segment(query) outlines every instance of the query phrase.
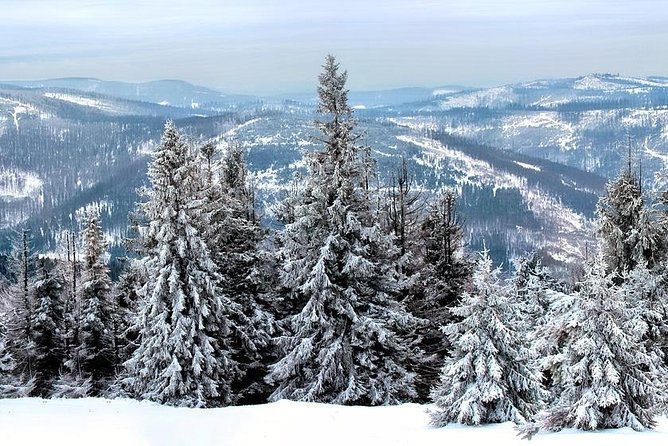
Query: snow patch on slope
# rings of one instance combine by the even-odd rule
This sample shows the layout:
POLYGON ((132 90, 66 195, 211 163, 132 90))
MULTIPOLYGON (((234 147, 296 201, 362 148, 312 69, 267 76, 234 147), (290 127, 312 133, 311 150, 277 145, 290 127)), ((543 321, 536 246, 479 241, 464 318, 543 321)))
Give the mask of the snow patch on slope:
POLYGON ((249 120, 230 129, 223 134, 223 137, 229 138, 232 137, 236 137, 239 131, 245 128, 253 125, 261 121, 263 119, 261 118, 255 118, 249 120))
POLYGON ((528 169, 540 172, 541 170, 541 168, 537 166, 527 163, 525 163, 517 161, 513 161, 515 164, 526 169, 528 169))
MULTIPOLYGON (((416 160, 419 164, 426 165, 436 170, 443 170, 445 162, 449 168, 457 172, 456 179, 457 184, 488 185, 496 189, 517 189, 530 212, 541 222, 545 236, 545 245, 550 247, 549 252, 555 253, 554 257, 568 264, 581 259, 583 251, 580 241, 589 224, 586 217, 563 205, 560 200, 544 192, 538 187, 528 185, 526 179, 497 169, 488 163, 477 159, 444 145, 439 141, 424 137, 404 135, 396 137, 402 141, 422 148, 425 156, 416 160)), ((515 162, 523 167, 538 168, 530 164, 515 162)), ((525 230, 518 227, 518 231, 525 230)))
POLYGON ((28 198, 41 199, 43 191, 43 182, 38 176, 32 173, 13 169, 0 169, 0 199, 8 200, 28 198))
POLYGON ((504 138, 521 136, 522 132, 530 129, 551 130, 545 133, 545 140, 542 145, 555 145, 565 151, 573 150, 577 148, 577 130, 574 125, 561 119, 559 113, 555 112, 540 112, 521 115, 512 115, 504 119, 501 125, 502 134, 504 138))
POLYGON ((456 93, 460 91, 461 90, 456 89, 444 88, 439 88, 432 91, 432 96, 441 96, 456 93))
POLYGON ((506 105, 515 101, 517 97, 511 86, 502 86, 473 92, 454 95, 446 98, 438 103, 440 108, 445 110, 457 108, 480 107, 480 106, 495 107, 506 105))
POLYGON ((30 216, 25 209, 25 204, 28 203, 33 207, 41 207, 44 202, 44 197, 43 182, 38 176, 33 173, 15 169, 6 169, 0 168, 0 208, 3 212, 0 215, 0 228, 8 227, 26 220, 30 216))
POLYGON ((608 81, 603 79, 600 75, 591 74, 586 76, 579 78, 573 83, 573 88, 579 90, 613 91, 623 89, 623 87, 618 83, 608 81))
POLYGON ((0 105, 7 107, 7 112, 12 119, 14 125, 17 131, 20 129, 20 122, 24 116, 36 116, 40 118, 44 118, 48 116, 38 111, 38 109, 31 104, 23 103, 17 100, 0 97, 0 105))
POLYGON ((655 79, 638 78, 618 76, 619 77, 615 77, 621 81, 622 81, 650 87, 657 87, 661 88, 664 87, 668 87, 668 82, 655 79))
POLYGON ((109 113, 114 113, 116 114, 124 112, 118 106, 110 102, 92 98, 63 93, 45 92, 44 95, 45 97, 86 107, 92 108, 109 113))
POLYGON ((573 88, 579 90, 586 90, 607 92, 620 91, 625 91, 631 93, 648 93, 650 88, 663 88, 668 87, 668 84, 656 79, 652 79, 629 77, 615 75, 599 74, 592 74, 576 79, 573 84, 573 88))
POLYGON ((646 143, 645 147, 643 149, 644 153, 648 154, 651 157, 656 158, 662 161, 665 167, 668 167, 668 154, 659 152, 659 151, 653 148, 650 148, 646 143))
POLYGON ((519 188, 526 183, 526 180, 514 175, 496 170, 487 162, 472 157, 460 151, 450 148, 435 140, 423 137, 404 135, 396 136, 400 141, 415 145, 422 148, 426 157, 416 161, 421 164, 428 165, 437 169, 443 169, 442 161, 446 161, 450 168, 458 171, 457 180, 458 184, 470 184, 477 185, 481 184, 492 185, 497 189, 510 188, 519 188))

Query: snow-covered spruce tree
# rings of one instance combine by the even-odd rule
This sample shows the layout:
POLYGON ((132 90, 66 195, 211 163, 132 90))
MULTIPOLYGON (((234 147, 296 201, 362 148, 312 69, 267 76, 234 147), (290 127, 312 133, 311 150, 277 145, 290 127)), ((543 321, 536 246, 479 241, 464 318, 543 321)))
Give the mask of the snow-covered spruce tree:
MULTIPOLYGON (((293 297, 290 288, 281 278, 281 273, 284 263, 284 258, 288 253, 283 247, 290 242, 288 235, 282 230, 269 231, 259 248, 264 261, 263 266, 266 284, 272 305, 273 313, 280 329, 288 321, 290 317, 299 312, 303 306, 303 302, 299 301, 293 297)), ((268 209, 268 212, 283 228, 296 222, 296 210, 300 206, 305 195, 305 180, 302 174, 297 171, 293 176, 285 195, 268 209)))
POLYGON ((213 175, 211 159, 214 152, 208 144, 201 150, 207 161, 205 191, 207 215, 206 226, 203 230, 220 278, 218 284, 219 290, 237 304, 241 311, 230 313, 230 340, 233 351, 232 359, 238 364, 240 373, 232 385, 235 402, 243 404, 265 402, 270 393, 270 389, 263 379, 267 372, 268 357, 274 333, 274 323, 269 303, 264 301, 263 278, 258 277, 262 260, 258 246, 264 234, 256 217, 253 186, 250 182, 243 150, 240 144, 231 142, 217 167, 217 175, 213 175))
POLYGON ((9 345, 8 328, 8 316, 1 304, 0 307, 0 398, 20 396, 17 388, 21 387, 14 374, 15 365, 9 345))
POLYGON ((137 318, 137 314, 141 299, 139 294, 141 285, 146 283, 146 279, 143 264, 139 259, 127 258, 122 260, 123 270, 113 290, 112 298, 113 312, 112 328, 114 339, 114 362, 117 367, 117 374, 121 372, 122 364, 130 358, 135 348, 139 330, 137 318))
POLYGON ((425 270, 421 273, 427 277, 425 291, 440 307, 452 305, 457 302, 471 277, 473 264, 464 251, 464 238, 463 227, 456 209, 456 196, 453 190, 445 189, 430 207, 430 212, 422 224, 421 230, 425 241, 425 270))
MULTIPOLYGON (((565 356, 563 354, 563 350, 568 341, 569 319, 571 310, 577 299, 575 295, 549 290, 549 307, 542 319, 542 323, 534 324, 534 330, 527 335, 531 343, 531 352, 538 367, 542 372, 544 385, 549 393, 547 400, 548 404, 560 395, 563 391, 564 378, 563 377, 565 356)), ((530 314, 526 318, 530 320, 534 317, 530 314)))
POLYGON ((318 109, 321 119, 317 123, 324 149, 309 156, 309 173, 300 203, 294 209, 295 221, 286 226, 282 235, 283 283, 290 291, 290 299, 300 304, 301 310, 288 320, 291 333, 279 339, 284 356, 270 368, 268 380, 278 386, 270 400, 287 399, 345 404, 374 405, 398 403, 415 397, 414 376, 404 368, 409 351, 402 341, 400 334, 413 328, 415 320, 393 296, 397 287, 396 269, 389 256, 397 255, 391 237, 384 234, 373 218, 365 187, 364 155, 356 144, 352 111, 347 103, 346 72, 341 73, 333 56, 327 56, 318 89, 320 101, 318 109))
POLYGON ((138 347, 126 364, 128 375, 124 380, 130 392, 138 397, 171 405, 203 407, 230 403, 230 384, 235 368, 225 341, 229 331, 229 325, 225 311, 235 305, 215 290, 219 277, 200 229, 202 216, 201 181, 197 177, 197 163, 173 123, 169 120, 149 169, 150 188, 145 191, 148 200, 139 207, 149 226, 139 229, 144 257, 143 262, 146 272, 146 281, 141 290, 142 301, 138 347))
MULTIPOLYGON (((665 363, 668 350, 668 298, 665 287, 661 282, 662 277, 654 271, 648 269, 644 263, 641 263, 623 277, 623 283, 620 290, 622 297, 627 304, 634 307, 647 327, 641 339, 645 346, 647 352, 661 358, 665 363)), ((660 377, 668 390, 668 375, 660 377)))
POLYGON ((64 278, 58 274, 56 263, 49 259, 41 259, 37 262, 38 276, 32 288, 33 300, 35 308, 32 313, 32 336, 34 345, 35 393, 44 397, 49 396, 54 382, 61 374, 66 358, 65 342, 63 286, 64 278))
MULTIPOLYGON (((7 319, 7 315, 4 311, 0 311, 0 379, 5 377, 5 375, 9 373, 13 367, 12 366, 12 360, 11 353, 8 348, 7 319)), ((4 310, 1 305, 0 310, 4 310)))
POLYGON ((481 255, 473 274, 473 292, 465 292, 460 303, 452 309, 452 313, 461 320, 451 322, 443 329, 454 349, 445 360, 440 383, 431 393, 436 409, 432 414, 432 425, 441 426, 454 422, 473 425, 511 421, 521 423, 531 420, 539 410, 546 394, 540 383, 540 374, 532 365, 525 335, 513 325, 522 306, 510 292, 509 286, 499 279, 500 269, 492 269, 492 262, 486 250, 481 255))
MULTIPOLYGON (((7 345, 8 341, 7 336, 6 329, 2 323, 0 326, 0 386, 3 385, 13 370, 13 362, 11 354, 7 345)), ((0 392, 0 396, 3 394, 0 392)))
POLYGON ((624 273, 631 271, 638 263, 643 262, 651 269, 659 262, 663 254, 661 239, 656 223, 651 211, 646 205, 643 196, 639 179, 633 172, 629 162, 629 167, 623 170, 615 180, 607 185, 606 195, 599 200, 597 212, 599 235, 602 241, 602 250, 605 262, 611 272, 617 272, 615 280, 618 284, 624 273))
POLYGON ((444 189, 429 206, 429 213, 423 220, 419 231, 422 251, 420 257, 419 268, 412 282, 407 300, 408 307, 414 314, 427 322, 418 331, 421 338, 420 346, 426 354, 424 361, 415 361, 418 377, 417 384, 420 400, 426 402, 429 398, 429 391, 438 384, 441 368, 450 347, 440 328, 453 319, 450 310, 461 297, 465 288, 470 282, 473 264, 464 251, 463 240, 463 228, 456 210, 456 196, 452 190, 444 189))
POLYGON ((587 268, 587 272, 569 312, 566 339, 562 352, 563 357, 561 374, 563 390, 537 423, 538 428, 550 430, 569 428, 588 430, 611 428, 630 427, 635 430, 642 430, 653 426, 655 416, 665 398, 665 389, 661 385, 659 379, 666 371, 660 358, 646 350, 642 338, 648 326, 641 317, 641 308, 628 302, 613 281, 613 275, 606 272, 606 266, 602 256, 598 256, 587 268))
POLYGON ((6 289, 2 297, 3 311, 6 317, 7 348, 12 358, 12 372, 14 377, 13 381, 17 394, 28 395, 33 391, 37 371, 35 363, 36 352, 35 347, 33 326, 34 318, 33 313, 35 308, 33 291, 35 279, 35 265, 37 260, 31 249, 31 238, 28 230, 23 230, 19 239, 15 241, 12 252, 11 267, 16 282, 6 289))
POLYGON ((512 292, 521 308, 521 312, 517 313, 518 319, 514 324, 523 334, 530 343, 531 347, 532 359, 542 372, 542 382, 549 393, 548 402, 553 399, 562 391, 560 373, 562 360, 561 351, 564 341, 568 323, 567 312, 572 305, 573 297, 564 293, 565 286, 550 276, 548 269, 542 265, 541 259, 536 252, 528 256, 520 258, 517 262, 514 276, 512 282, 512 292))
POLYGON ((64 337, 67 360, 66 367, 69 371, 69 375, 63 378, 71 384, 80 373, 80 356, 81 351, 77 348, 80 344, 80 332, 79 334, 81 316, 80 297, 80 267, 78 253, 77 238, 74 231, 68 231, 66 234, 66 242, 67 262, 63 270, 65 278, 64 313, 64 337))
POLYGON ((75 348, 79 351, 80 367, 79 372, 83 377, 91 379, 95 388, 100 390, 107 386, 109 381, 115 374, 114 351, 114 334, 112 325, 114 317, 114 308, 112 300, 112 286, 108 268, 104 262, 103 257, 106 246, 99 215, 96 210, 91 210, 87 216, 82 235, 84 260, 82 267, 82 276, 80 300, 79 304, 81 309, 79 333, 79 345, 75 348))
POLYGON ((559 296, 564 287, 555 280, 550 274, 548 270, 542 263, 540 256, 535 251, 528 256, 520 258, 516 264, 516 270, 513 283, 513 291, 519 301, 523 304, 524 308, 522 319, 526 327, 526 333, 533 333, 537 327, 545 323, 552 303, 554 298, 559 296))

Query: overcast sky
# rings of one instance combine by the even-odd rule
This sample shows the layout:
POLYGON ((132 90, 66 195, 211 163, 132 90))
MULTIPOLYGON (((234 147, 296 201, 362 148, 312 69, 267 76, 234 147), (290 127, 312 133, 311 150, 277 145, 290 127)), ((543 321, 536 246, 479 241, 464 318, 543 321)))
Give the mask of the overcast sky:
POLYGON ((668 74, 668 4, 661 0, 205 0, 0 0, 0 79, 35 79, 74 76, 133 81, 181 79, 231 92, 260 93, 312 90, 325 55, 331 51, 349 72, 349 88, 370 89, 406 86, 436 86, 450 84, 485 86, 540 78, 573 76, 595 72, 618 72, 630 75, 668 74))

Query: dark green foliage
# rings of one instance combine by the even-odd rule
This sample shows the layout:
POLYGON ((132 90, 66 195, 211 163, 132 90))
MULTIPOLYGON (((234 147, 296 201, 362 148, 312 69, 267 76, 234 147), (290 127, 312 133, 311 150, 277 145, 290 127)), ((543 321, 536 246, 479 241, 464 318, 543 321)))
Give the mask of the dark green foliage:
POLYGON ((112 285, 109 276, 109 271, 102 258, 106 245, 103 239, 103 233, 97 213, 91 212, 83 233, 84 251, 84 263, 82 273, 81 295, 79 304, 81 315, 79 333, 79 339, 80 343, 78 347, 80 362, 78 371, 84 378, 91 378, 96 386, 113 377, 115 372, 114 353, 114 332, 113 328, 114 312, 112 301, 112 285))
POLYGON ((265 234, 257 217, 255 207, 254 187, 249 176, 244 152, 240 145, 233 142, 228 145, 226 152, 217 168, 218 174, 213 176, 211 159, 215 153, 213 146, 205 145, 201 150, 207 162, 204 170, 207 217, 207 227, 203 228, 211 255, 220 278, 218 285, 219 292, 233 300, 241 310, 231 315, 230 340, 233 352, 232 357, 237 364, 239 373, 232 384, 232 391, 238 404, 251 404, 265 402, 272 389, 262 380, 267 372, 267 362, 273 346, 272 337, 276 328, 270 310, 270 304, 262 298, 267 295, 268 278, 259 276, 263 261, 259 245, 265 234))
POLYGON ((117 370, 121 368, 123 362, 130 358, 134 350, 138 336, 138 328, 135 321, 140 302, 139 288, 146 280, 144 271, 139 261, 125 257, 122 261, 124 268, 112 291, 112 301, 113 311, 112 330, 114 339, 113 346, 113 355, 117 370))
POLYGON ((463 228, 456 209, 456 198, 453 191, 445 190, 431 205, 427 216, 423 221, 420 230, 422 238, 421 267, 416 277, 407 303, 410 310, 417 316, 425 320, 425 324, 418 330, 421 341, 419 345, 426 355, 425 360, 415 362, 418 379, 417 383, 420 400, 427 401, 431 389, 438 383, 439 372, 450 346, 440 330, 452 318, 450 310, 459 300, 470 281, 473 268, 473 264, 464 251, 464 239, 463 228))
POLYGON ((32 313, 32 341, 34 345, 34 368, 36 381, 35 388, 36 394, 44 397, 49 395, 53 381, 57 379, 62 371, 66 356, 65 344, 63 287, 64 279, 58 270, 56 262, 49 259, 40 259, 38 263, 38 279, 33 283, 31 291, 35 307, 32 313))
POLYGON ((662 238, 652 212, 646 205, 639 179, 631 170, 631 165, 629 160, 629 167, 621 172, 617 179, 608 184, 605 196, 600 199, 598 206, 598 230, 602 243, 602 252, 609 272, 617 273, 615 280, 618 284, 622 275, 628 273, 641 263, 652 269, 661 259, 663 255, 662 238))

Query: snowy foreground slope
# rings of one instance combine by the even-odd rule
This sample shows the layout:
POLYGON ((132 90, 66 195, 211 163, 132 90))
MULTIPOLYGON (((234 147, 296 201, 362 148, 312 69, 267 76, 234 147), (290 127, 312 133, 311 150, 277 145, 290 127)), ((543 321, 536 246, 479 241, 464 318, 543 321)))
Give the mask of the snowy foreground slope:
POLYGON ((641 444, 645 446, 668 444, 668 419, 662 417, 656 430, 638 433, 628 429, 614 430, 591 433, 569 430, 558 433, 537 434, 531 441, 518 439, 512 423, 479 427, 469 427, 454 425, 438 429, 427 426, 429 419, 425 406, 413 404, 385 407, 353 407, 284 401, 257 406, 232 407, 217 409, 191 409, 164 407, 150 403, 127 400, 82 399, 76 400, 47 400, 28 398, 12 400, 0 400, 0 445, 113 445, 117 446, 172 445, 289 445, 293 446, 320 445, 417 445, 476 444, 501 446, 506 445, 566 445, 609 446, 641 444))

